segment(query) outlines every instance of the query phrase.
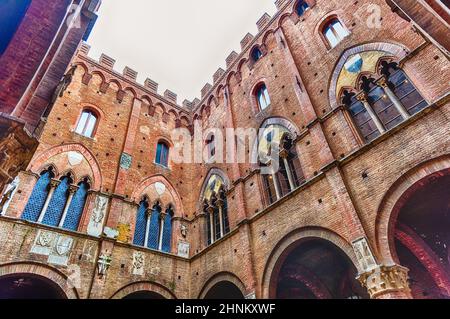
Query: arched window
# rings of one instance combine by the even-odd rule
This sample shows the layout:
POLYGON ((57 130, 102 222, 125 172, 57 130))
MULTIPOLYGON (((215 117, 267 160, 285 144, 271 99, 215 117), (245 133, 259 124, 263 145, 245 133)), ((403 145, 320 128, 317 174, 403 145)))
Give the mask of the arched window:
POLYGON ((263 110, 267 108, 271 103, 269 93, 265 84, 263 83, 258 86, 257 87, 255 93, 258 106, 261 109, 259 110, 263 110))
POLYGON ((65 209, 69 194, 69 189, 72 182, 72 178, 69 174, 60 179, 59 183, 56 187, 51 197, 47 210, 43 212, 43 216, 42 223, 46 225, 57 227, 59 225, 65 209))
POLYGON ((256 61, 260 60, 263 55, 259 47, 255 47, 251 52, 251 57, 253 61, 254 62, 258 62, 256 61))
POLYGON ((166 143, 161 141, 157 145, 157 149, 155 163, 161 165, 165 167, 168 167, 169 155, 169 147, 166 143))
POLYGON ((174 215, 174 213, 171 205, 166 210, 165 215, 161 220, 162 224, 161 229, 162 227, 161 246, 161 251, 168 253, 172 252, 171 251, 172 235, 172 222, 174 215))
POLYGON ((96 114, 90 110, 84 110, 82 113, 78 123, 75 131, 76 133, 86 137, 91 138, 94 136, 96 129, 98 118, 96 114))
POLYGON ((4 1, 0 2, 0 55, 2 55, 6 50, 10 42, 14 36, 29 7, 31 0, 17 0, 13 1, 4 1))
POLYGON ((370 115, 364 106, 363 102, 357 98, 356 94, 345 90, 343 100, 343 104, 347 106, 347 109, 354 122, 365 141, 369 142, 381 135, 370 115))
POLYGON ((338 18, 333 18, 327 22, 323 27, 322 32, 330 47, 332 48, 334 47, 342 41, 345 37, 349 35, 348 31, 339 20, 338 18))
POLYGON ((79 225, 85 206, 88 193, 90 187, 89 183, 86 178, 84 181, 78 184, 78 188, 73 190, 75 192, 72 196, 69 207, 65 216, 63 216, 62 227, 68 230, 74 231, 78 230, 79 225))
POLYGON ((265 154, 265 159, 261 158, 261 165, 267 168, 268 174, 262 174, 264 188, 269 205, 273 203, 290 193, 304 183, 305 179, 295 147, 294 139, 288 129, 280 125, 269 125, 264 130, 262 138, 259 142, 259 149, 258 151, 260 155, 265 154), (270 153, 275 149, 279 150, 278 158, 279 164, 275 172, 274 167, 271 172, 269 168, 271 164, 267 159, 274 155, 270 153))
POLYGON ((375 54, 371 51, 359 55, 350 59, 350 62, 346 64, 347 68, 347 74, 352 73, 360 79, 358 84, 352 89, 343 90, 342 101, 364 141, 370 142, 387 131, 397 126, 412 115, 427 107, 427 103, 401 68, 399 68, 397 63, 384 60, 380 63, 375 60, 367 60, 366 67, 370 67, 369 62, 371 61, 379 67, 378 71, 374 65, 372 74, 365 74, 361 76, 361 68, 355 66, 361 66, 365 57, 369 57, 375 54))
POLYGON ((151 213, 149 217, 149 224, 147 230, 147 247, 151 249, 158 250, 159 250, 160 244, 161 233, 162 231, 160 225, 161 227, 161 218, 162 218, 161 214, 162 210, 161 206, 159 202, 157 202, 153 207, 151 213))
POLYGON ((230 227, 228 215, 228 207, 224 181, 219 175, 212 175, 208 181, 203 197, 204 197, 203 208, 207 218, 206 229, 208 245, 212 244, 223 237, 230 232, 230 227))
POLYGON ((212 134, 211 134, 206 141, 206 143, 208 151, 208 156, 209 158, 213 158, 214 157, 216 153, 215 136, 212 134))
POLYGON ((148 216, 148 209, 149 205, 147 200, 145 197, 140 203, 137 214, 136 221, 134 239, 132 244, 144 247, 146 246, 145 238, 146 239, 147 222, 148 216))
POLYGON ((296 8, 296 13, 299 15, 297 16, 301 16, 310 8, 308 4, 305 0, 299 0, 297 3, 296 8))
POLYGON ((40 215, 43 209, 48 197, 50 189, 50 184, 54 175, 52 167, 49 168, 49 169, 41 173, 40 177, 33 189, 33 190, 26 206, 22 215, 22 219, 33 222, 37 222, 40 215))

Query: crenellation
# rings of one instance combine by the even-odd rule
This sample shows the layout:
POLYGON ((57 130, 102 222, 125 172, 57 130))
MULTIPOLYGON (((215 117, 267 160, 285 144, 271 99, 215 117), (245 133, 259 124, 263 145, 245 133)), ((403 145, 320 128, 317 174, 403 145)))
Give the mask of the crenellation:
POLYGON ((241 40, 241 47, 244 52, 247 46, 255 37, 251 33, 247 33, 245 37, 241 40))
POLYGON ((169 100, 176 104, 177 104, 177 94, 169 90, 166 90, 164 93, 164 97, 169 100))
POLYGON ((213 83, 216 84, 221 78, 225 73, 225 72, 226 71, 221 68, 220 68, 214 73, 213 78, 213 83))
POLYGON ((131 80, 136 81, 138 73, 129 67, 127 66, 126 65, 122 73, 123 76, 131 80))
POLYGON ((149 89, 152 92, 157 94, 158 92, 158 83, 149 78, 147 78, 144 83, 145 88, 149 89))
POLYGON ((265 13, 257 22, 258 31, 261 32, 270 22, 272 17, 267 13, 265 13))
POLYGON ((116 60, 112 58, 105 54, 101 54, 99 61, 100 65, 102 65, 106 67, 107 68, 112 70, 114 67, 116 60))
POLYGON ((213 86, 210 83, 206 83, 202 89, 201 92, 201 98, 204 99, 211 90, 213 86))

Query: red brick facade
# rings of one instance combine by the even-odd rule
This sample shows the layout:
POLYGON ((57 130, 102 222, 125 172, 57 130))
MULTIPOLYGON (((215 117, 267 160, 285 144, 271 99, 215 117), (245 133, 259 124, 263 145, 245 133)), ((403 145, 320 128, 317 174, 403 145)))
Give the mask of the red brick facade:
MULTIPOLYGON (((104 55, 97 62, 87 56, 88 46, 82 45, 71 63, 77 66, 70 84, 53 106, 40 135, 39 145, 28 167, 20 173, 18 186, 11 195, 5 214, 0 219, 0 236, 3 246, 0 256, 0 278, 22 269, 54 281, 69 298, 122 298, 137 292, 150 291, 166 298, 203 298, 222 282, 232 283, 247 298, 291 297, 342 298, 358 297, 387 298, 422 298, 431 288, 408 283, 408 267, 396 253, 396 239, 407 247, 430 276, 429 287, 439 286, 441 297, 450 295, 448 263, 412 230, 397 222, 398 216, 406 216, 402 209, 414 193, 427 187, 426 179, 446 181, 450 167, 449 85, 450 67, 446 54, 381 0, 346 1, 337 6, 331 1, 306 1, 310 7, 300 17, 295 11, 298 1, 276 1, 278 11, 274 17, 264 17, 258 22, 259 32, 256 36, 247 35, 242 44, 242 53, 229 55, 226 71, 220 70, 215 74, 213 84, 206 85, 200 100, 178 104, 172 91, 160 96, 156 90, 157 84, 148 79, 144 85, 136 83, 136 73, 127 67, 121 75, 113 70, 114 60, 104 55), (171 160, 167 168, 155 163, 158 142, 163 141, 173 150, 178 142, 172 140, 172 130, 184 127, 193 131, 196 119, 204 129, 257 128, 279 124, 291 132, 305 182, 271 204, 265 189, 265 181, 258 167, 252 163, 202 164, 179 164, 171 160), (427 106, 366 143, 341 97, 343 76, 351 57, 382 56, 377 65, 385 58, 396 61, 423 98, 427 106), (51 166, 56 181, 71 173, 74 186, 88 178, 90 189, 77 231, 73 232, 20 220, 40 174, 51 166), (139 207, 145 195, 151 208, 155 203, 173 210, 171 252, 165 253, 134 245, 139 207), (205 186, 211 176, 219 176, 225 185, 230 232, 209 246, 207 235, 209 217, 203 206, 205 186), (321 27, 332 18, 337 18, 350 34, 331 49, 321 27), (71 243, 64 263, 45 250, 50 246, 41 245, 44 237, 71 243), (76 133, 84 109, 98 118, 92 139, 76 133), (270 106, 260 111, 254 91, 263 82, 270 95, 270 106), (73 265, 79 272, 79 285, 71 290, 62 281, 73 278, 73 265), (250 52, 258 45, 263 56, 254 62, 250 52), (179 244, 189 244, 188 257, 179 250, 179 244), (327 260, 336 261, 335 269, 322 266, 327 260), (283 277, 299 284, 294 287, 284 284, 283 277), (374 3, 381 11, 378 17, 370 8, 374 3), (110 264, 103 273, 100 266, 109 258, 110 264), (341 276, 339 270, 349 280, 334 284, 341 276), (297 247, 303 247, 311 254, 303 255, 297 247), (297 265, 297 272, 290 273, 291 265, 297 265), (373 26, 381 16, 380 27, 373 26)), ((384 87, 384 100, 389 96, 389 87, 384 87)), ((249 153, 253 151, 253 145, 247 145, 249 153)))

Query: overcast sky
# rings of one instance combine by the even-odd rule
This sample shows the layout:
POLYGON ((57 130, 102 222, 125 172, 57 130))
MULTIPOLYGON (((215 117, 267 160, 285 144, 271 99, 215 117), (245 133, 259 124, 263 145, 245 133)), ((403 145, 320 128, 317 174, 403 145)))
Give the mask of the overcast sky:
POLYGON ((109 0, 103 0, 99 13, 99 18, 88 42, 92 47, 90 56, 97 59, 102 52, 117 60, 115 69, 121 72, 126 64, 139 72, 138 82, 142 83, 148 77, 160 84, 159 93, 163 93, 166 88, 178 94, 179 104, 186 98, 190 100, 200 96, 200 91, 206 82, 212 83, 212 76, 219 66, 225 69, 225 59, 233 49, 240 53, 240 41, 248 31, 255 35, 257 31, 256 22, 266 12, 272 15, 277 11, 273 0, 109 0))

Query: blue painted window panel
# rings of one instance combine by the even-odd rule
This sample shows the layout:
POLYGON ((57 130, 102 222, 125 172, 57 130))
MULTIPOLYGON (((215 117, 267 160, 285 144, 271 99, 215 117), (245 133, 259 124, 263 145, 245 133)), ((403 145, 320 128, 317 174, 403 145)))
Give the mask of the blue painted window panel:
POLYGON ((151 249, 158 250, 159 246, 160 220, 159 222, 160 216, 161 208, 157 207, 153 209, 150 219, 149 235, 147 247, 151 249))
POLYGON ((171 214, 168 213, 165 218, 164 223, 164 227, 162 235, 162 251, 165 252, 170 253, 171 249, 172 231, 172 218, 171 214))
POLYGON ((254 62, 256 62, 262 57, 262 53, 260 49, 258 48, 254 48, 252 52, 252 58, 254 62))
POLYGON ((70 180, 66 177, 59 184, 54 192, 49 204, 48 208, 46 212, 42 223, 46 225, 53 226, 58 226, 62 216, 68 197, 68 192, 70 184, 70 180))
POLYGON ((49 185, 51 181, 51 176, 50 172, 46 172, 40 177, 35 186, 33 190, 29 200, 22 215, 22 219, 27 220, 33 222, 37 221, 42 210, 44 206, 48 195, 49 189, 49 185))
POLYGON ((146 214, 147 206, 145 202, 141 202, 137 215, 135 231, 133 244, 136 245, 145 247, 145 239, 147 220, 146 214))
POLYGON ((64 222, 63 228, 69 230, 73 231, 77 231, 82 214, 85 206, 87 196, 88 188, 88 184, 82 183, 79 188, 74 195, 70 204, 66 218, 64 222))

